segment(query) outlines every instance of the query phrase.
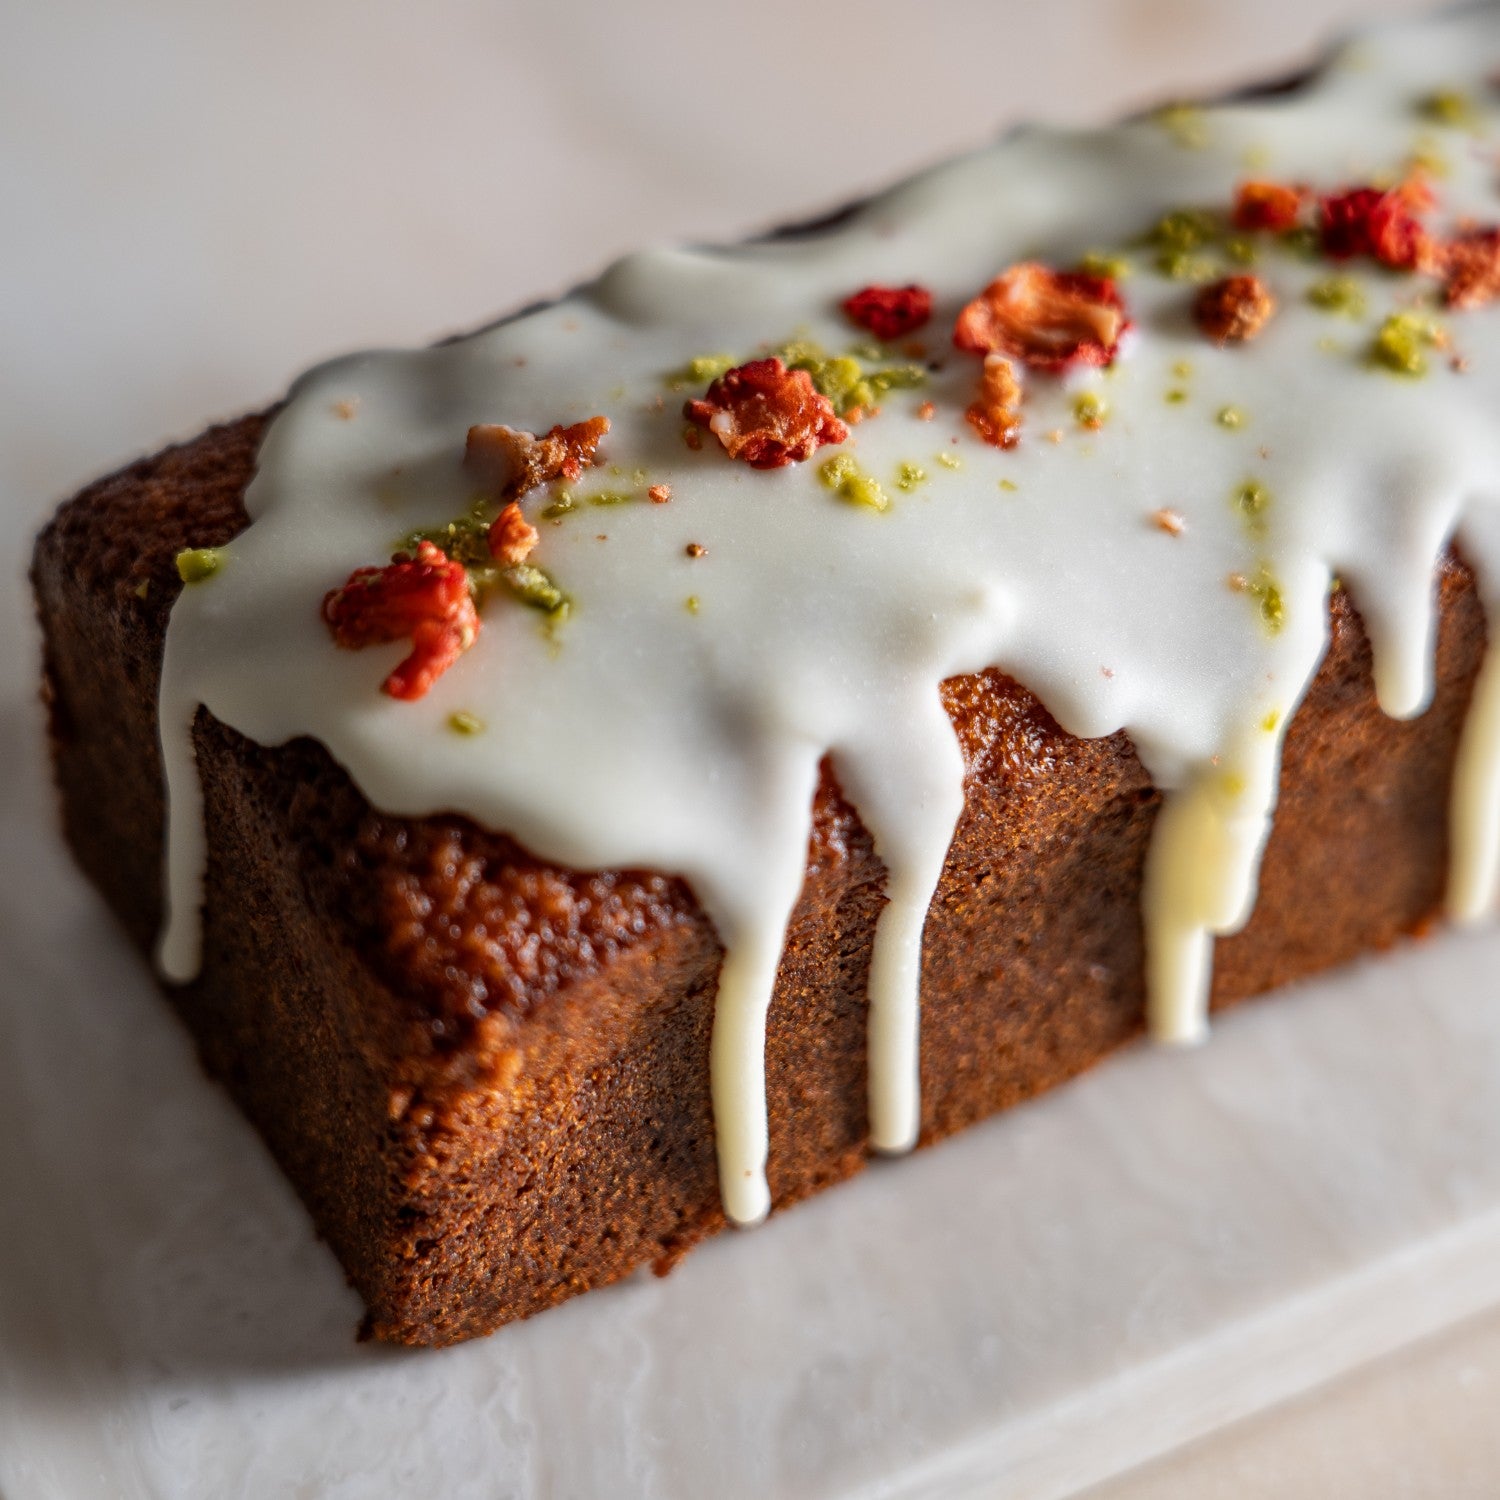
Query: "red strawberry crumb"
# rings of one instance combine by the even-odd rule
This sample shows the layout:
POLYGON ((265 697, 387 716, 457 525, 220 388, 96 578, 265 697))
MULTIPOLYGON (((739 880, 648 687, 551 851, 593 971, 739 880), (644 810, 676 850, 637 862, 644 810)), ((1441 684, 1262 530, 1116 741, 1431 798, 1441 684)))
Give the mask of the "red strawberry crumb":
POLYGON ((491 555, 499 562, 513 566, 524 562, 539 541, 539 533, 524 517, 518 504, 512 501, 504 507, 491 525, 488 535, 488 544, 491 555))
POLYGON ((1295 228, 1308 193, 1303 189, 1268 181, 1253 180, 1242 183, 1237 190, 1232 217, 1235 227, 1243 230, 1281 232, 1295 228))
POLYGON ((714 434, 729 456, 757 468, 774 468, 809 458, 821 445, 843 443, 850 434, 826 397, 817 391, 807 370, 788 370, 778 357, 752 361, 728 371, 709 386, 703 398, 686 401, 683 414, 692 422, 714 434))
POLYGON ((387 566, 357 568, 343 586, 326 594, 321 611, 338 647, 356 649, 410 637, 413 650, 384 681, 381 689, 394 698, 409 701, 419 699, 475 640, 481 625, 468 588, 466 569, 425 539, 418 546, 415 558, 399 552, 387 566))
POLYGON ((1194 318, 1200 328, 1211 338, 1220 343, 1248 341, 1259 333, 1275 310, 1274 298, 1257 276, 1238 273, 1206 286, 1199 293, 1194 304, 1194 318))
POLYGON ((977 397, 966 411, 966 419, 987 443, 1005 449, 1013 448, 1019 440, 1021 424, 1020 407, 1022 392, 1010 361, 997 353, 985 356, 977 397))
POLYGON ((1001 353, 1041 370, 1059 371, 1073 365, 1103 366, 1112 363, 1128 321, 1113 279, 1082 272, 1058 272, 1033 261, 1011 266, 961 311, 954 327, 954 343, 961 349, 982 354, 1001 353))
POLYGON ((870 285, 853 294, 842 303, 842 309, 852 322, 867 329, 882 341, 891 342, 908 335, 929 321, 932 311, 932 295, 925 287, 914 284, 900 287, 870 285))

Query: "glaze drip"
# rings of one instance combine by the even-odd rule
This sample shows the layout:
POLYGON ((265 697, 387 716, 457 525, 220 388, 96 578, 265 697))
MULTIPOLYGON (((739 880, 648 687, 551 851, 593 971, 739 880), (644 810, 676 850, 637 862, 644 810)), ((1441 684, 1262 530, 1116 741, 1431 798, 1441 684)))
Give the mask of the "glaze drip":
MULTIPOLYGON (((1148 861, 1145 901, 1150 1029, 1160 1039, 1191 1042, 1204 1034, 1214 938, 1246 920, 1275 800, 1282 735, 1326 648, 1328 591, 1337 575, 1368 622, 1381 704, 1397 716, 1422 712, 1431 691, 1433 568, 1456 534, 1492 612, 1500 593, 1500 304, 1439 317, 1453 343, 1418 352, 1419 380, 1374 357, 1385 321, 1433 299, 1433 284, 1356 260, 1337 267, 1358 296, 1322 292, 1329 265, 1271 237, 1250 250, 1279 310, 1251 345, 1218 347, 1193 324, 1197 260, 1143 238, 1163 214, 1225 205, 1247 175, 1319 186, 1397 179, 1417 154, 1434 170, 1442 220, 1498 221, 1500 10, 1488 9, 1375 31, 1349 44, 1304 92, 1204 111, 1191 134, 1149 118, 1104 132, 1027 131, 901 184, 824 234, 727 250, 663 250, 631 256, 564 301, 437 349, 354 355, 304 376, 268 433, 246 502, 252 523, 173 607, 160 706, 169 803, 168 912, 159 961, 176 981, 197 972, 204 840, 189 729, 198 705, 263 744, 317 737, 379 808, 402 815, 460 811, 567 866, 657 868, 686 878, 725 943, 711 1058, 723 1204, 738 1223, 767 1212, 764 1022, 789 918, 801 889, 818 768, 827 755, 889 873, 870 980, 870 1124, 877 1149, 906 1150, 918 1136, 918 1002, 922 927, 963 802, 963 763, 938 692, 945 677, 997 666, 1034 691, 1065 730, 1085 738, 1127 730, 1165 801, 1148 861), (527 513, 542 535, 533 557, 574 603, 561 624, 502 597, 484 604, 482 635, 420 702, 394 702, 376 690, 405 647, 338 651, 318 615, 323 594, 411 534, 466 512, 475 495, 460 462, 467 428, 487 422, 538 431, 608 413, 599 467, 527 513), (840 446, 890 503, 872 508, 820 480, 818 460, 761 472, 685 442, 674 373, 706 353, 750 360, 798 338, 837 354, 869 341, 839 311, 856 288, 918 281, 935 297, 923 388, 891 390, 840 446), (1125 259, 1131 330, 1113 367, 1026 380, 1021 443, 1001 452, 964 423, 978 364, 946 343, 955 313, 1006 266, 1032 258, 1067 267, 1093 254, 1125 259), (1422 103, 1443 90, 1472 101, 1460 124, 1436 121, 1422 103)), ((1500 673, 1490 660, 1477 688, 1455 779, 1450 910, 1461 921, 1489 913, 1500 866, 1500 673)))

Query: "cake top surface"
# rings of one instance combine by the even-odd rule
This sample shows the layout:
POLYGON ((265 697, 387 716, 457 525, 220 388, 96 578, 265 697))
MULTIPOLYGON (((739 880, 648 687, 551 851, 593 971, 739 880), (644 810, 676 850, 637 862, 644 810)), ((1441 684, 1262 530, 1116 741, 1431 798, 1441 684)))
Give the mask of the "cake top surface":
POLYGON ((303 377, 268 434, 246 502, 253 524, 226 549, 185 556, 163 672, 163 726, 173 815, 167 972, 192 973, 201 839, 186 728, 197 705, 266 744, 314 735, 378 807, 403 814, 461 811, 563 864, 657 868, 686 877, 726 943, 713 1062, 726 1206, 740 1220, 765 1211, 759 1038, 788 914, 801 886, 817 768, 827 755, 890 873, 871 977, 872 1128, 878 1145, 907 1145, 915 1132, 916 994, 921 924, 962 804, 963 763, 937 689, 952 674, 998 666, 1036 693, 1064 728, 1082 737, 1127 730, 1167 801, 1148 878, 1149 980, 1160 1032, 1191 1036, 1201 1025, 1208 938, 1244 917, 1274 796, 1281 734, 1322 654, 1334 579, 1349 587, 1371 632, 1381 704, 1400 716, 1421 711, 1430 692, 1433 564, 1456 535, 1490 599, 1500 577, 1500 249, 1500 11, 1486 8, 1360 35, 1301 90, 1207 109, 1173 109, 1105 131, 1027 130, 905 182, 822 231, 728 249, 666 249, 631 256, 565 299, 446 346, 342 358, 303 377), (425 638, 431 673, 398 666, 425 638))

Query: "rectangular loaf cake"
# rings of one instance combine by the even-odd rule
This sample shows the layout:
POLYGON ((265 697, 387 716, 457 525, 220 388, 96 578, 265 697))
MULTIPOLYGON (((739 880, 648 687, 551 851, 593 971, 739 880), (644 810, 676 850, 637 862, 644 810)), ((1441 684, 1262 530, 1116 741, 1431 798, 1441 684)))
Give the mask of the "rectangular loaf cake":
POLYGON ((1473 278, 1480 211, 1466 177, 1417 179, 1397 146, 1432 126, 1455 159, 1490 118, 1479 82, 1500 58, 1500 25, 1492 11, 1377 36, 1361 72, 1338 65, 1284 101, 1141 121, 1112 133, 1001 145, 813 232, 753 250, 721 338, 712 310, 734 257, 636 258, 572 300, 430 353, 354 360, 309 378, 276 413, 245 417, 103 479, 66 504, 39 539, 33 569, 64 831, 77 859, 149 959, 168 926, 166 993, 219 1078, 264 1138, 363 1298, 374 1337, 437 1345, 478 1335, 649 1265, 661 1270, 734 1217, 739 1161, 779 1210, 862 1169, 879 1146, 925 1145, 1071 1078, 1144 1030, 1190 1039, 1201 1014, 1341 963, 1487 901, 1486 798, 1496 779, 1481 690, 1493 446, 1464 437, 1500 374, 1500 330, 1473 278), (658 535, 672 613, 619 610, 609 628, 658 658, 668 631, 701 631, 702 696, 727 703, 720 757, 680 754, 648 667, 614 699, 620 665, 581 692, 563 675, 658 535), (943 759, 867 683, 863 652, 901 669, 958 747, 947 814, 943 759), (318 557, 284 515, 336 470, 341 509, 321 513, 318 557), (991 530, 1047 587, 969 576, 991 530), (452 581, 446 612, 366 618, 397 589, 452 581), (789 841, 805 866, 769 928, 750 921, 789 841), (723 1019, 725 956, 751 970, 765 930, 778 939, 761 989, 739 972, 734 1031, 723 1019), (233 681, 257 612, 295 634, 242 669, 261 697, 233 681), (1051 173, 1063 190, 1005 217, 1015 177, 1051 173), (742 823, 689 783, 741 779, 742 823), (749 554, 774 524, 786 593, 749 554), (972 234, 964 217, 991 170, 1001 202, 972 234), (450 471, 404 403, 453 437, 450 471), (929 556, 895 529, 917 514, 937 539, 929 556), (764 1053, 733 1054, 762 1004, 764 1053), (1245 627, 1221 671, 1207 634, 1245 627), (445 500, 418 546, 423 484, 445 500), (954 265, 932 263, 916 222, 953 249, 954 265), (828 572, 826 595, 811 590, 799 547, 828 572), (926 606, 955 633, 927 650, 926 606), (1126 189, 1087 191, 1097 169, 1126 189))

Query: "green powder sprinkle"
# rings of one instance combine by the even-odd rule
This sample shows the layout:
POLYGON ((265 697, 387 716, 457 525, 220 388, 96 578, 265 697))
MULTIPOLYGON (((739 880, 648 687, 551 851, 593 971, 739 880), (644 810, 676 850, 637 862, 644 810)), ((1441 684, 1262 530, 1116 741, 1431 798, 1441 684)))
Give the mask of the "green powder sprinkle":
POLYGON ((1097 393, 1087 391, 1078 395, 1073 402, 1074 417, 1078 424, 1089 429, 1096 429, 1102 426, 1107 418, 1109 411, 1108 403, 1097 393))
POLYGON ((607 507, 629 503, 636 498, 633 493, 626 491, 602 491, 583 497, 589 505, 607 507))
POLYGON ((1149 234, 1149 241, 1161 250, 1190 251, 1206 247, 1218 238, 1221 228, 1220 219, 1206 210, 1189 208, 1171 211, 1156 222, 1149 234))
POLYGON ((1231 405, 1221 408, 1217 413, 1215 419, 1219 425, 1227 429, 1236 430, 1244 426, 1246 421, 1245 413, 1239 408, 1231 405))
POLYGON ((959 455, 950 451, 946 451, 935 454, 935 461, 945 468, 956 471, 962 469, 963 461, 959 455))
POLYGON ((665 381, 670 388, 675 390, 690 386, 705 386, 735 366, 735 358, 728 354, 714 354, 693 358, 681 369, 668 375, 665 381))
POLYGON ((1017 492, 1019 487, 1015 482, 1007 478, 1003 478, 998 481, 998 487, 1003 491, 1011 493, 1017 492))
POLYGON ((1334 276, 1314 282, 1307 291, 1307 302, 1324 311, 1355 319, 1363 317, 1367 309, 1367 301, 1364 288, 1355 279, 1345 276, 1334 276))
POLYGON ((1321 237, 1317 227, 1302 225, 1285 231, 1279 236, 1280 242, 1286 249, 1306 259, 1321 260, 1323 256, 1321 237))
POLYGON ((1185 149, 1200 149, 1207 145, 1209 138, 1208 120, 1204 110, 1199 106, 1191 104, 1173 104, 1158 109, 1151 117, 1154 122, 1167 132, 1174 142, 1185 149))
POLYGON ((1355 319, 1365 316, 1367 305, 1365 290, 1357 280, 1348 276, 1333 276, 1316 281, 1309 287, 1306 295, 1309 303, 1323 311, 1355 319))
POLYGON ((458 710, 448 715, 447 726, 454 733, 465 736, 480 734, 485 728, 484 722, 470 711, 458 710))
POLYGON ((1231 261, 1241 265, 1250 265, 1255 263, 1258 257, 1259 249, 1255 242, 1247 238, 1236 236, 1226 239, 1223 246, 1225 254, 1231 261))
POLYGON ((1255 577, 1248 582, 1247 591, 1258 606, 1262 622, 1271 635, 1279 634, 1286 622, 1286 610, 1284 597, 1280 586, 1267 566, 1262 564, 1255 577))
POLYGON ((140 600, 144 600, 148 597, 150 581, 149 579, 144 579, 136 585, 133 591, 135 597, 140 600))
POLYGON ((220 550, 212 548, 189 548, 178 552, 175 561, 178 574, 184 584, 197 584, 213 576, 221 568, 222 560, 220 550))
POLYGON ((1188 401, 1188 392, 1180 388, 1172 388, 1166 391, 1164 400, 1170 404, 1180 404, 1188 401))
POLYGON ((1272 502, 1271 492, 1258 480, 1249 479, 1236 488, 1232 497, 1235 508, 1251 525, 1252 530, 1263 530, 1265 522, 1265 516, 1272 502))
POLYGON ((877 480, 861 471, 853 459, 848 454, 840 454, 829 458, 820 465, 819 475, 823 485, 851 503, 878 512, 890 509, 891 501, 877 480))
POLYGON ((1086 253, 1079 261, 1079 269, 1091 275, 1119 280, 1129 277, 1133 269, 1130 261, 1122 255, 1098 250, 1093 250, 1086 253))
POLYGON ((530 564, 520 564, 500 569, 499 579, 519 601, 546 614, 555 622, 565 618, 570 608, 570 600, 543 569, 530 564))
POLYGON ((1453 129, 1476 130, 1481 122, 1479 112, 1472 99, 1466 94, 1457 90, 1446 89, 1435 91, 1419 101, 1417 108, 1420 115, 1438 125, 1453 129))
POLYGON ((688 596, 684 602, 684 607, 689 614, 698 615, 700 608, 700 600, 698 596, 688 596))
POLYGON ((1261 727, 1264 732, 1271 733, 1275 731, 1280 723, 1280 715, 1278 711, 1272 710, 1261 721, 1261 727))
POLYGON ((898 489, 904 492, 910 492, 925 481, 928 477, 926 471, 919 465, 914 462, 907 461, 900 464, 898 468, 896 484, 898 489))
POLYGON ((1203 283, 1213 280, 1219 271, 1212 258, 1202 254, 1176 249, 1164 249, 1157 254, 1156 267, 1161 274, 1173 280, 1195 283, 1203 283))
POLYGON ((1430 317, 1418 312, 1409 311, 1388 315, 1375 337, 1370 354, 1373 363, 1392 372, 1406 377, 1417 378, 1427 373, 1428 363, 1426 351, 1440 343, 1440 330, 1430 317))

